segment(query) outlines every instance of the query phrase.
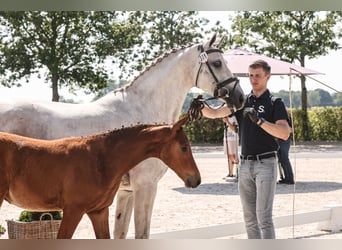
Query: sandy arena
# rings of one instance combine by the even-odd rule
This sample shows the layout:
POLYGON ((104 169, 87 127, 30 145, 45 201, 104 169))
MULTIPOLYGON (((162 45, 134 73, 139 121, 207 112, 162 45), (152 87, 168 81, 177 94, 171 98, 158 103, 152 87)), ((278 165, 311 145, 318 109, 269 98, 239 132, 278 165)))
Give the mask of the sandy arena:
MULTIPOLYGON (((237 183, 227 182, 222 179, 227 173, 227 160, 220 145, 214 146, 198 146, 192 145, 194 155, 202 176, 202 183, 197 189, 187 189, 173 171, 169 170, 159 183, 157 195, 152 216, 151 235, 166 232, 242 222, 242 211, 238 192, 237 183)), ((342 168, 342 143, 320 144, 310 143, 291 147, 290 156, 296 179, 296 185, 278 184, 274 204, 274 217, 303 213, 318 211, 329 205, 342 205, 342 171, 338 168, 342 168)), ((297 226, 292 226, 284 228, 276 228, 276 235, 277 239, 307 238, 312 239, 342 239, 342 231, 335 233, 319 230, 316 223, 297 226)), ((0 212, 0 224, 7 228, 6 219, 17 219, 22 209, 9 204, 4 200, 0 212)), ((74 239, 95 239, 94 233, 88 217, 84 216, 73 236, 74 239)), ((110 209, 110 231, 113 232, 114 225, 115 199, 110 209)), ((246 233, 222 238, 229 239, 246 239, 246 233)), ((130 225, 128 238, 134 238, 134 227, 132 220, 130 225)), ((7 232, 0 239, 8 239, 7 232)))

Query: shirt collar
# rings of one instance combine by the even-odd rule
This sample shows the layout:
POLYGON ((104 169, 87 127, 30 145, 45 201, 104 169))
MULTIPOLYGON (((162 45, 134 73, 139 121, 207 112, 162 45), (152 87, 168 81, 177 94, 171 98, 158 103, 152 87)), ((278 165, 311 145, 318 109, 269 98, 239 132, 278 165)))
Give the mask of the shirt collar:
POLYGON ((266 90, 260 97, 256 97, 253 93, 253 91, 251 91, 248 97, 248 98, 259 99, 267 99, 269 98, 271 94, 269 90, 267 88, 266 90))

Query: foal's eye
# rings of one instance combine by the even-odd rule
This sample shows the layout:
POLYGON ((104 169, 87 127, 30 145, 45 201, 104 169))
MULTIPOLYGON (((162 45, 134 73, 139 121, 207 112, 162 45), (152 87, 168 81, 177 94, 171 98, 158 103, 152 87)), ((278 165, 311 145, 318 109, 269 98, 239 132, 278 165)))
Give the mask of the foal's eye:
POLYGON ((214 67, 221 67, 222 63, 220 60, 215 61, 213 63, 214 67))
POLYGON ((187 152, 188 151, 188 147, 184 146, 182 147, 181 148, 182 153, 183 152, 187 152))

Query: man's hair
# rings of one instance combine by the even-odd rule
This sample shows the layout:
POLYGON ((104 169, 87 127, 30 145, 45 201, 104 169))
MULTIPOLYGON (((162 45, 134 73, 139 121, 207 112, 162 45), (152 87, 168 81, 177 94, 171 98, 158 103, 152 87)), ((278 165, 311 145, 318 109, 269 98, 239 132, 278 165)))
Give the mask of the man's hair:
POLYGON ((271 68, 270 66, 266 61, 262 60, 258 60, 254 61, 251 65, 250 63, 249 68, 255 69, 258 68, 262 68, 266 74, 270 74, 271 72, 271 68))

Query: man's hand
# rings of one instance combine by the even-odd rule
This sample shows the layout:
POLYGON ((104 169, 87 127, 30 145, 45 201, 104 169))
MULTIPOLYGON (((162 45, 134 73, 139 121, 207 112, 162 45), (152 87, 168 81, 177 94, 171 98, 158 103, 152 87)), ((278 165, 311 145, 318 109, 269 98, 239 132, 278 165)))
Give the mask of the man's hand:
POLYGON ((258 124, 260 122, 260 118, 258 113, 254 108, 250 107, 249 108, 245 108, 243 112, 243 113, 245 117, 248 116, 251 121, 256 124, 258 124))
POLYGON ((190 121, 195 121, 193 120, 201 119, 203 115, 201 110, 204 108, 204 100, 202 96, 203 95, 198 95, 198 97, 193 99, 190 104, 188 111, 190 121))
POLYGON ((190 107, 194 109, 201 110, 204 108, 204 100, 202 95, 199 95, 191 101, 190 106, 190 107))

